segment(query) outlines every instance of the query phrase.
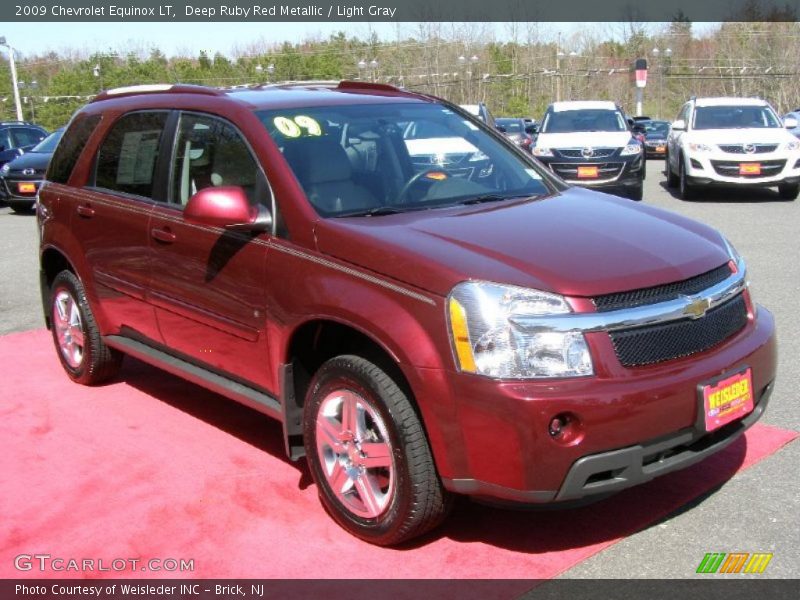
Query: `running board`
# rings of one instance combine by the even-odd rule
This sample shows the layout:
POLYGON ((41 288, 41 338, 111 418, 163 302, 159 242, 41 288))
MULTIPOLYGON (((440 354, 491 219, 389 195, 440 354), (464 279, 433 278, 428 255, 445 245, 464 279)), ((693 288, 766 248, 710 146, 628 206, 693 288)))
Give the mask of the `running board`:
POLYGON ((283 422, 283 411, 279 400, 269 395, 207 370, 136 340, 123 336, 112 335, 101 338, 108 346, 191 382, 231 399, 278 420, 283 422))

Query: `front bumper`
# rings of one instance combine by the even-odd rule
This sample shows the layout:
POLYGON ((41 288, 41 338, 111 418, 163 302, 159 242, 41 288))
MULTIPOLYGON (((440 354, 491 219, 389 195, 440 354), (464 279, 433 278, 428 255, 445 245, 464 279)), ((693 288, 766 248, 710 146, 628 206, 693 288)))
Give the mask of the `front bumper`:
POLYGON ((760 307, 756 317, 741 331, 714 349, 691 356, 645 367, 626 368, 619 364, 607 333, 586 334, 595 358, 595 377, 545 382, 496 382, 480 377, 450 372, 450 386, 457 401, 458 425, 462 433, 463 455, 449 461, 462 467, 443 481, 446 488, 455 492, 516 503, 533 504, 559 502, 618 491, 695 463, 729 445, 764 413, 774 380, 777 360, 773 318, 769 312, 760 307), (745 364, 751 367, 757 405, 750 415, 709 434, 697 429, 697 385, 745 364), (569 443, 555 441, 547 432, 552 416, 566 412, 578 416, 583 435, 569 443))
POLYGON ((41 178, 29 178, 22 176, 7 175, 7 176, 0 178, 0 194, 5 202, 10 205, 25 206, 34 206, 36 199, 36 195, 42 182, 41 178), (32 192, 20 193, 20 184, 26 185, 30 184, 34 186, 32 192))
POLYGON ((575 158, 561 155, 553 157, 536 157, 549 169, 568 183, 585 187, 597 189, 624 189, 641 185, 645 175, 644 155, 620 156, 618 149, 612 156, 598 158, 575 158), (579 167, 597 167, 597 177, 580 177, 579 167))
POLYGON ((644 149, 646 158, 665 158, 666 154, 666 140, 662 140, 658 141, 646 141, 644 145, 644 149))
POLYGON ((687 152, 685 162, 686 174, 693 185, 721 185, 764 187, 776 186, 780 184, 792 184, 800 182, 800 152, 775 152, 760 154, 734 154, 716 151, 707 153, 695 152, 687 152), (741 164, 759 165, 760 174, 739 174, 741 164))

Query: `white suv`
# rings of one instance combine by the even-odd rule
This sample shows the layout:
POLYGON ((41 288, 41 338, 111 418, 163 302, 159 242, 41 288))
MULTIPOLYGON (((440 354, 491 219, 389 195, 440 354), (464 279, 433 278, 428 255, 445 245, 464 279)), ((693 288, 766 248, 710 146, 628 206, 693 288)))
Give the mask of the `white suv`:
POLYGON ((691 199, 698 187, 712 185, 777 187, 782 198, 794 201, 800 191, 800 141, 787 130, 797 126, 796 119, 787 118, 784 123, 767 102, 756 98, 693 98, 682 107, 668 137, 666 164, 667 182, 670 187, 679 186, 680 198, 691 199))

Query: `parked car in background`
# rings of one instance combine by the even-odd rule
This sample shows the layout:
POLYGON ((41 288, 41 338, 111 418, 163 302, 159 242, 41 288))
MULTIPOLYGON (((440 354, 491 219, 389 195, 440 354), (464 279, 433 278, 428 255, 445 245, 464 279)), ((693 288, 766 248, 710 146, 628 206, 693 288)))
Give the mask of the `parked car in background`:
POLYGON ((64 130, 63 128, 56 130, 28 151, 2 166, 0 170, 0 191, 4 200, 14 212, 30 211, 34 206, 37 192, 45 176, 46 169, 64 130))
POLYGON ((482 102, 477 104, 466 104, 460 105, 461 108, 479 119, 491 127, 495 127, 495 119, 485 103, 482 102))
POLYGON ((800 108, 799 108, 792 111, 783 116, 784 122, 788 119, 795 119, 793 120, 799 124, 797 126, 790 128, 786 129, 796 137, 800 138, 800 108))
POLYGON ((599 188, 624 195, 635 200, 642 200, 645 168, 642 144, 633 137, 624 114, 618 106, 609 101, 568 101, 552 103, 546 111, 532 153, 555 173, 570 183, 595 188, 599 188))
POLYGON ((666 144, 670 129, 670 122, 661 120, 649 120, 641 124, 644 128, 644 143, 645 157, 650 158, 654 157, 663 158, 666 156, 666 144))
POLYGON ((782 120, 767 101, 757 98, 715 97, 711 98, 693 98, 684 104, 672 125, 667 144, 667 185, 678 188, 680 197, 685 200, 693 197, 698 189, 711 186, 760 187, 777 187, 781 198, 794 200, 800 192, 800 141, 787 130, 797 127, 797 121, 790 118, 782 120))
POLYGON ((533 136, 529 133, 524 119, 520 118, 510 118, 502 117, 495 120, 496 127, 518 146, 523 149, 529 152, 531 151, 533 142, 533 136))
POLYGON ((528 134, 535 137, 539 130, 539 123, 535 119, 531 118, 524 118, 525 125, 525 129, 528 134))
POLYGON ((0 122, 0 167, 34 146, 44 139, 48 134, 47 130, 37 125, 28 122, 20 121, 9 121, 5 122, 0 122))
MULTIPOLYGON (((126 353, 230 398, 281 421, 283 446, 290 460, 305 459, 324 508, 346 531, 378 545, 395 545, 424 534, 445 520, 454 493, 524 504, 562 503, 622 490, 699 461, 727 447, 764 414, 774 382, 777 356, 773 316, 751 299, 745 261, 719 231, 685 217, 569 185, 446 101, 381 84, 343 82, 331 85, 284 85, 234 90, 164 84, 105 91, 77 112, 58 146, 39 194, 40 278, 45 320, 65 375, 79 384, 96 385, 116 375, 126 353), (435 156, 443 139, 461 138, 490 166, 456 178, 436 163, 414 164, 402 134, 412 124, 426 135, 411 135, 417 156, 435 156)), ((561 130, 561 120, 592 120, 598 132, 579 135, 624 150, 627 126, 614 106, 550 112, 552 129, 561 130)), ((309 510, 309 503, 292 490, 275 490, 271 503, 299 501, 284 510, 309 510)), ((258 477, 257 467, 237 464, 235 475, 258 477)))

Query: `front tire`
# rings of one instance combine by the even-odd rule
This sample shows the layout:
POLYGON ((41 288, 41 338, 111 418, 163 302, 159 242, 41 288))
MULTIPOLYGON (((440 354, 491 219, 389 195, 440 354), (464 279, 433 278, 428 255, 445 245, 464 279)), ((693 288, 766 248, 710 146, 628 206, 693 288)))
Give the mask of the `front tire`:
POLYGON ((800 194, 800 185, 796 184, 781 184, 778 188, 779 194, 782 199, 787 200, 795 200, 800 194))
POLYGON ((627 196, 632 200, 637 201, 641 201, 643 198, 643 184, 640 183, 638 186, 631 188, 628 192, 627 196))
POLYGON ((50 298, 51 331, 59 359, 68 376, 74 381, 86 385, 95 385, 110 379, 118 372, 123 357, 121 353, 108 347, 102 340, 99 329, 89 306, 82 283, 72 272, 64 270, 57 275, 51 287, 50 298))
POLYGON ((421 535, 435 527, 445 518, 450 504, 448 495, 441 485, 421 421, 407 395, 385 371, 366 359, 351 355, 342 355, 329 360, 320 367, 310 383, 304 407, 304 442, 311 473, 323 503, 335 520, 346 530, 365 541, 382 546, 395 545, 421 535))
POLYGON ((682 200, 692 200, 695 196, 695 192, 694 188, 690 182, 686 170, 684 161, 680 159, 679 166, 679 195, 682 200))
POLYGON ((679 182, 679 177, 673 173, 671 168, 669 155, 667 154, 666 159, 665 157, 666 168, 665 168, 667 180, 667 187, 674 188, 678 186, 679 182))

